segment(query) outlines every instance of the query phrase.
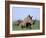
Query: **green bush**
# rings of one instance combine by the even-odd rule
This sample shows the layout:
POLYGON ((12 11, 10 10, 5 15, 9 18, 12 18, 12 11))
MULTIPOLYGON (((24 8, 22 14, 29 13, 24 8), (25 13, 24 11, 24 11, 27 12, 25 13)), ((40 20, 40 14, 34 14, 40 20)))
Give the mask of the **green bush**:
POLYGON ((12 24, 12 30, 14 31, 17 30, 15 31, 19 30, 17 31, 22 30, 32 30, 30 29, 35 30, 40 29, 40 21, 38 20, 37 19, 34 25, 29 25, 27 29, 26 27, 22 28, 19 24, 18 26, 14 21, 12 24))

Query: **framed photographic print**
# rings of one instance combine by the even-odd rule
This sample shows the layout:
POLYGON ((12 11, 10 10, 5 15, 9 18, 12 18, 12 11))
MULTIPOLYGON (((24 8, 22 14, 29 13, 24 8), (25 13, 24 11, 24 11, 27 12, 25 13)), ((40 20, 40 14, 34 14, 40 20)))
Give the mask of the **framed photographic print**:
POLYGON ((22 36, 26 36, 39 35, 44 35, 45 31, 44 27, 45 29, 45 10, 44 3, 40 3, 32 2, 24 2, 20 1, 22 2, 18 1, 5 1, 5 36, 8 37, 15 37, 22 36))

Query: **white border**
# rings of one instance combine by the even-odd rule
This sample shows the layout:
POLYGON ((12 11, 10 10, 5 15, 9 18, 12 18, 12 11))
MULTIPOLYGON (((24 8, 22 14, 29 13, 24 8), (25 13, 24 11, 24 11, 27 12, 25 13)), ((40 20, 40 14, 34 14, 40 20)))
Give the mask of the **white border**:
POLYGON ((10 34, 17 34, 28 33, 37 33, 42 32, 42 6, 30 5, 22 5, 14 4, 10 4, 10 34), (12 7, 27 7, 36 8, 40 8, 40 30, 26 30, 22 31, 24 30, 20 31, 12 31, 12 7))

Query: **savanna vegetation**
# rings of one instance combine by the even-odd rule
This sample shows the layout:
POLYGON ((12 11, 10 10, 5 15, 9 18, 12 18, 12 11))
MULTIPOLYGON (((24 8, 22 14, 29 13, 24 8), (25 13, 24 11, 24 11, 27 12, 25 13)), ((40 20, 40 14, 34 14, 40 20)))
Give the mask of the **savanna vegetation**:
POLYGON ((16 24, 14 20, 12 24, 12 30, 15 31, 19 30, 17 31, 22 30, 36 30, 40 29, 40 21, 38 20, 37 19, 33 25, 28 25, 28 27, 21 27, 21 26, 16 24))

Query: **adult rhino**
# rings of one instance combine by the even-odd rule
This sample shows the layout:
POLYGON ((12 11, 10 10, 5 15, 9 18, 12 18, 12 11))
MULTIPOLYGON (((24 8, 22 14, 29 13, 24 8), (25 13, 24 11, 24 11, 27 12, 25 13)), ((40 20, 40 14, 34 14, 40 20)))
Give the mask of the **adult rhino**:
MULTIPOLYGON (((32 20, 32 17, 34 17, 29 15, 25 18, 24 19, 19 25, 20 26, 22 27, 20 28, 27 28, 29 26, 33 25, 35 22, 35 20, 32 20)), ((31 27, 30 26, 30 28, 31 28, 31 27)))

